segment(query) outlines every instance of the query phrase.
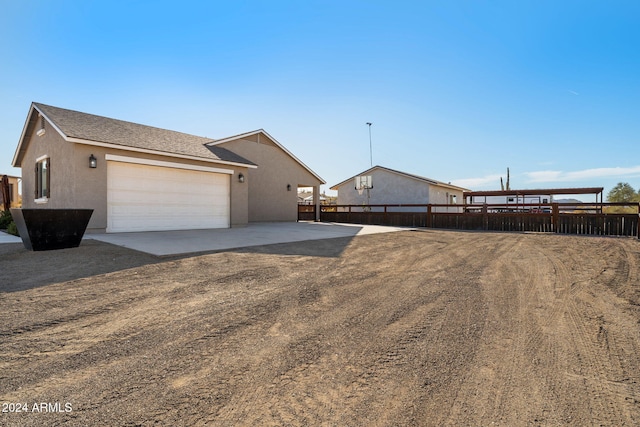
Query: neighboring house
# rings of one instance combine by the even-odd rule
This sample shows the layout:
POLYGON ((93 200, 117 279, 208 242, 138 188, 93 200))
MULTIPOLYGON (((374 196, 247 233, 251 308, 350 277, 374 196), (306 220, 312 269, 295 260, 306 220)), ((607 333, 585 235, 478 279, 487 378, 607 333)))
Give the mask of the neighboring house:
POLYGON ((299 190, 297 196, 298 204, 309 204, 305 202, 307 201, 308 197, 313 197, 313 192, 305 190, 301 190, 300 192, 299 190))
MULTIPOLYGON (((337 205, 364 205, 369 204, 374 205, 397 204, 463 204, 463 194, 467 189, 420 176, 403 172, 380 166, 375 166, 335 185, 330 190, 338 190, 337 205), (364 191, 360 195, 355 186, 355 179, 359 176, 371 176, 372 190, 364 191)), ((443 207, 433 209, 435 211, 448 209, 443 207)), ((411 210, 410 207, 402 210, 411 210)))
MULTIPOLYGON (((20 207, 19 182, 20 184, 21 178, 19 177, 7 175, 9 184, 10 204, 11 208, 15 208, 20 207)), ((0 210, 2 210, 4 205, 3 200, 2 192, 0 190, 0 210)), ((0 179, 2 178, 3 174, 0 174, 0 179)))
MULTIPOLYGON (((314 205, 314 193, 310 191, 303 191, 298 191, 298 204, 303 205, 314 205)), ((327 196, 325 193, 319 195, 320 204, 323 205, 336 204, 336 197, 327 196)))
MULTIPOLYGON (((309 205, 313 205, 313 196, 311 195, 312 196, 307 196, 307 197, 303 199, 302 204, 309 205)), ((321 194, 319 197, 321 205, 322 203, 323 205, 328 203, 328 201, 327 197, 321 194)))
POLYGON ((23 168, 23 208, 94 208, 88 231, 111 232, 221 228, 243 226, 252 221, 295 221, 297 217, 297 186, 312 187, 318 200, 320 186, 324 181, 265 131, 259 130, 227 138, 216 140, 40 104, 32 103, 13 160, 13 166, 23 168))

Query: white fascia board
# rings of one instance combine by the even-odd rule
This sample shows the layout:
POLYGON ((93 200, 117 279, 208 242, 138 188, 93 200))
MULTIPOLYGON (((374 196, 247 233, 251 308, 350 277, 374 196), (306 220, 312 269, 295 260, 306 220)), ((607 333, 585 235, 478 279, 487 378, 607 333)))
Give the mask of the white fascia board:
POLYGON ((442 183, 440 182, 432 185, 455 191, 465 192, 471 190, 465 189, 467 188, 460 187, 450 184, 442 183))
POLYGON ((121 150, 163 156, 173 158, 179 158, 226 165, 231 166, 236 166, 250 168, 257 168, 257 165, 251 165, 220 160, 208 159, 199 157, 163 152, 140 148, 130 147, 120 145, 101 142, 87 140, 76 138, 64 138, 68 141, 80 144, 96 146, 121 150))
POLYGON ((66 135, 52 122, 48 118, 42 111, 41 112, 33 102, 23 128, 19 141, 18 147, 17 147, 12 160, 12 166, 17 167, 16 164, 18 156, 21 151, 29 124, 33 115, 36 111, 39 115, 39 116, 44 118, 49 125, 65 139, 67 139, 66 135))
POLYGON ((288 150, 274 138, 265 131, 261 129, 260 133, 261 132, 264 134, 270 139, 286 153, 302 166, 309 172, 318 179, 321 183, 322 184, 326 184, 326 182, 312 170, 292 153, 288 150))
POLYGON ((380 167, 378 166, 374 166, 370 168, 341 182, 329 188, 332 190, 338 190, 338 186, 339 187, 354 179, 355 177, 365 175, 370 172, 376 169, 380 169, 380 167))
POLYGON ((442 182, 419 176, 388 168, 382 166, 376 165, 335 185, 330 188, 332 190, 337 190, 340 186, 344 185, 358 176, 367 175, 375 170, 379 170, 384 171, 391 173, 423 183, 426 183, 433 186, 437 186, 459 191, 466 191, 466 189, 442 182))
POLYGON ((428 178, 388 168, 381 166, 375 166, 380 169, 388 171, 402 176, 420 181, 429 184, 429 185, 443 187, 448 189, 462 191, 466 191, 466 189, 454 185, 428 178))
POLYGON ((48 118, 44 113, 37 108, 37 106, 33 105, 33 107, 40 115, 40 116, 44 117, 48 124, 52 127, 65 139, 67 139, 67 137, 61 129, 59 128, 50 120, 48 118))
POLYGON ((14 154, 12 161, 12 166, 14 167, 18 167, 17 164, 17 159, 22 147, 22 146, 28 126, 31 118, 34 111, 34 106, 32 105, 28 114, 24 125, 21 134, 18 145, 14 154))
POLYGON ((168 162, 156 160, 108 154, 105 154, 105 161, 112 161, 128 163, 172 168, 208 172, 219 173, 232 175, 235 172, 231 169, 227 169, 208 167, 203 166, 186 164, 182 163, 168 162))
POLYGON ((244 138, 261 133, 268 137, 272 141, 281 149, 315 177, 323 184, 327 183, 305 164, 288 150, 274 138, 262 129, 258 130, 254 131, 214 141, 210 143, 204 144, 212 146, 221 144, 235 140, 243 139, 244 138))
POLYGON ((208 145, 212 146, 221 144, 235 140, 240 139, 242 139, 262 132, 267 133, 260 129, 258 130, 252 131, 241 134, 228 137, 212 141, 213 142, 206 143, 206 145, 208 145))

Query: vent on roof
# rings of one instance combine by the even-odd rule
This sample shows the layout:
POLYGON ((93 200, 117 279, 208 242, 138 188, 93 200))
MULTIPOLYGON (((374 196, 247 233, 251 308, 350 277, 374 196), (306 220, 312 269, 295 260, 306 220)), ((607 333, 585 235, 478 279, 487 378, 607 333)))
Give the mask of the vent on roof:
POLYGON ((44 116, 40 115, 41 122, 41 126, 39 130, 36 132, 37 136, 41 137, 45 135, 46 130, 45 129, 45 121, 44 116))

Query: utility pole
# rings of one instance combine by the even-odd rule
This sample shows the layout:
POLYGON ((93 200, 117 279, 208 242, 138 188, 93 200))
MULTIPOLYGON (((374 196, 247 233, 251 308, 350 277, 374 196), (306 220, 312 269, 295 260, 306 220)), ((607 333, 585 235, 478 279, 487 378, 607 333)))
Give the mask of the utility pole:
POLYGON ((365 123, 368 125, 369 129, 370 150, 370 164, 371 168, 373 166, 372 157, 372 151, 371 134, 371 127, 372 123, 370 122, 365 123))

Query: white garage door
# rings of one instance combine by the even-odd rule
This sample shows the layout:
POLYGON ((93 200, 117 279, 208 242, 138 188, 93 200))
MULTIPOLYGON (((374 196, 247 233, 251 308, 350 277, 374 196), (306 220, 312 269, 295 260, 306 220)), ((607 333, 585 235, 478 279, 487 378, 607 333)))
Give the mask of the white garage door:
POLYGON ((199 229, 212 228, 228 228, 230 224, 230 178, 228 174, 120 162, 107 161, 107 196, 108 218, 107 232, 119 232, 199 229))

